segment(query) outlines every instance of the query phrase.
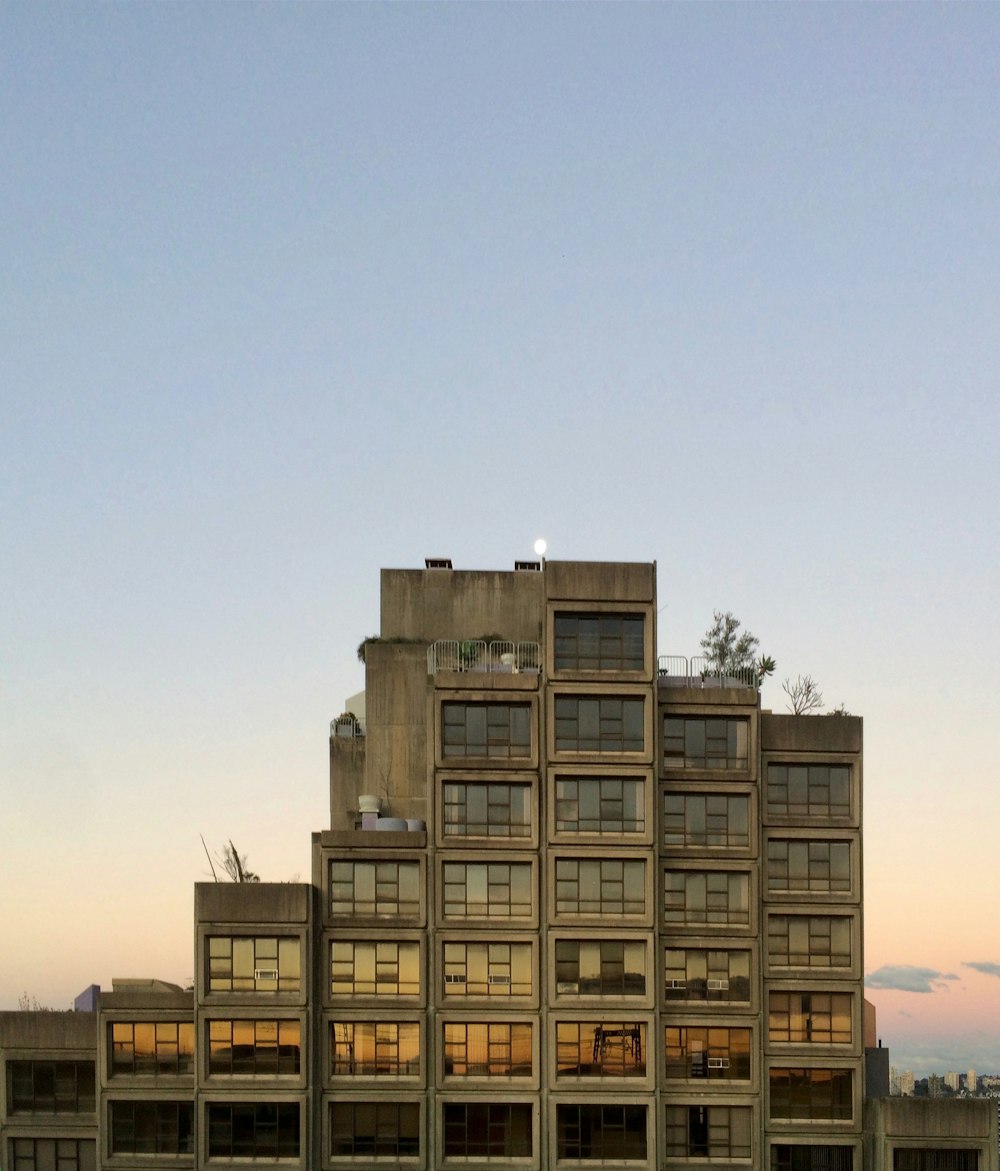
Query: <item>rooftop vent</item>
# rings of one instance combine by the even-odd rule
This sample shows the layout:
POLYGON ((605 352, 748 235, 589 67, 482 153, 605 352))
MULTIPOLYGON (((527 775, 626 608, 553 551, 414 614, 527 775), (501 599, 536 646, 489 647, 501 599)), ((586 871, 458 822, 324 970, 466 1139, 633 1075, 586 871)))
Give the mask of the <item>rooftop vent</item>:
POLYGON ((428 569, 453 569, 452 559, 448 558, 425 558, 425 567, 428 569))
POLYGON ((541 572, 541 563, 538 561, 516 560, 514 564, 515 571, 532 571, 541 572))

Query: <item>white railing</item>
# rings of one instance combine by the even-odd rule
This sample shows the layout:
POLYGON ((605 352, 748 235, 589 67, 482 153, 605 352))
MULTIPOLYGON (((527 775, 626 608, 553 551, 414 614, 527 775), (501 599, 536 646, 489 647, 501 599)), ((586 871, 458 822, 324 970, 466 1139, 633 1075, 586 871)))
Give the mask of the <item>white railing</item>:
POLYGON ((666 655, 658 657, 658 676, 661 684, 667 686, 683 686, 709 688, 728 687, 758 689, 760 685, 760 677, 756 666, 737 668, 723 674, 709 670, 708 659, 704 656, 687 657, 674 655, 666 655))
POLYGON ((486 642, 482 640, 439 640, 430 644, 427 652, 428 674, 434 674, 440 671, 455 671, 497 673, 538 673, 540 669, 540 648, 538 642, 519 642, 504 640, 486 642))

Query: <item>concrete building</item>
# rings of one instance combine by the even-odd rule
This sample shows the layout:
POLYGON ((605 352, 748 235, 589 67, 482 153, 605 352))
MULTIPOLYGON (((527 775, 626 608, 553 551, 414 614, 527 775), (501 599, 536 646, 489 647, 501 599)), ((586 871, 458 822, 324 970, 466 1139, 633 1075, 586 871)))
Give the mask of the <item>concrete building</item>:
MULTIPOLYGON (((99 997, 64 1060, 90 1055, 92 1088, 58 1124, 81 1147, 50 1150, 53 1121, 8 1089, 0 1111, 0 1149, 9 1171, 88 1171, 95 1165, 113 1168, 279 1166, 283 1168, 546 1169, 587 1167, 767 1168, 771 1171, 863 1171, 864 1073, 861 826, 862 724, 857 717, 788 716, 762 712, 753 670, 712 677, 699 660, 657 655, 656 572, 653 564, 526 562, 509 572, 461 572, 442 559, 421 570, 383 570, 380 635, 365 646, 366 689, 330 727, 330 829, 314 834, 310 884, 199 884, 195 891, 195 990, 120 982, 99 997)), ((30 1023, 0 1021, 4 1086, 28 1084, 18 1062, 35 1052, 30 1023)), ((881 1145, 868 1148, 892 1159, 898 1117, 876 1113, 881 1145)), ((955 1171, 959 1165, 930 1158, 919 1171, 955 1171)))

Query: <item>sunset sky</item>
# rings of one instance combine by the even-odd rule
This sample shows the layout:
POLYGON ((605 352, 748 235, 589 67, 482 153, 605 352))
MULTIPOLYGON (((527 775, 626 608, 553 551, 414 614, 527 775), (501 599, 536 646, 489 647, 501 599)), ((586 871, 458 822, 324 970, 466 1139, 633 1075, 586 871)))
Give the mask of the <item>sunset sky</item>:
POLYGON ((779 664, 763 706, 784 711, 783 678, 812 673, 828 702, 865 716, 866 971, 883 1041, 901 1069, 1000 1071, 1000 884, 996 883, 1000 632, 997 627, 1000 374, 1000 9, 996 5, 12 4, 0 6, 0 898, 8 945, 0 969, 0 1010, 26 992, 61 1009, 85 986, 123 976, 193 977, 192 885, 209 874, 200 834, 215 852, 231 837, 265 880, 309 879, 309 833, 328 824, 327 725, 364 681, 356 644, 378 628, 378 569, 451 555, 457 568, 510 568, 543 535, 553 559, 657 560, 660 653, 694 654, 715 608, 735 611, 779 664))

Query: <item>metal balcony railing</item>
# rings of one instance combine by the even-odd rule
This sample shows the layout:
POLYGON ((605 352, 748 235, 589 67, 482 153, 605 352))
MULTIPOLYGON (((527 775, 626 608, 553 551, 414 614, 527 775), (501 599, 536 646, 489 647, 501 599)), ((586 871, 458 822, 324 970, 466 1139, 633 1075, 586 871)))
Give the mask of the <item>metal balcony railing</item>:
POLYGON ((540 673, 540 645, 536 642, 493 641, 488 643, 482 640, 439 640, 429 645, 427 655, 428 673, 433 675, 439 671, 457 671, 495 673, 540 673))
POLYGON ((688 657, 673 655, 666 655, 658 657, 658 677, 660 685, 712 688, 721 687, 759 689, 760 676, 756 666, 743 667, 721 674, 716 671, 709 671, 707 658, 703 656, 688 657))

